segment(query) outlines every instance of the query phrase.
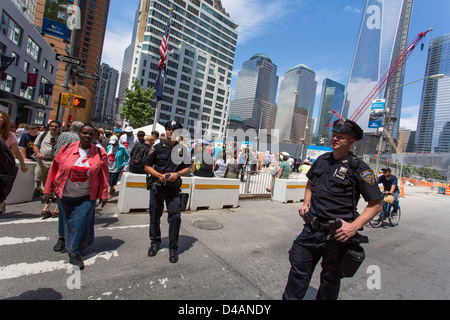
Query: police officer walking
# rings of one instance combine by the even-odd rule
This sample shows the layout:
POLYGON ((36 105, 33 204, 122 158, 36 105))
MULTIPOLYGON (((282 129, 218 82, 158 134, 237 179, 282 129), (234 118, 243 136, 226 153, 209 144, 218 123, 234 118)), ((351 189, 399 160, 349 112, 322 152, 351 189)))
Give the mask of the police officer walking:
POLYGON ((347 119, 340 119, 333 123, 331 146, 333 151, 320 156, 314 163, 307 174, 308 179, 303 206, 299 210, 299 214, 305 221, 304 229, 293 243, 289 256, 291 267, 283 297, 286 300, 302 300, 306 293, 316 265, 322 257, 322 269, 320 277, 320 285, 315 299, 324 300, 336 300, 339 294, 341 277, 344 277, 340 263, 351 243, 358 243, 358 231, 376 215, 382 208, 382 196, 372 170, 365 163, 350 152, 351 146, 358 140, 362 139, 363 131, 355 122, 347 119), (356 207, 361 194, 368 204, 360 215, 356 212, 356 207))
POLYGON ((148 255, 152 257, 158 253, 161 242, 160 220, 163 213, 165 201, 168 213, 169 233, 169 261, 175 264, 178 260, 178 245, 179 233, 181 222, 181 214, 180 210, 181 204, 181 177, 189 172, 191 165, 191 160, 188 150, 182 145, 178 143, 173 135, 175 130, 183 128, 181 124, 175 121, 168 121, 165 126, 167 139, 153 146, 145 160, 145 171, 149 175, 147 185, 150 190, 150 202, 149 206, 150 222, 150 227, 149 234, 151 245, 148 251, 148 255))

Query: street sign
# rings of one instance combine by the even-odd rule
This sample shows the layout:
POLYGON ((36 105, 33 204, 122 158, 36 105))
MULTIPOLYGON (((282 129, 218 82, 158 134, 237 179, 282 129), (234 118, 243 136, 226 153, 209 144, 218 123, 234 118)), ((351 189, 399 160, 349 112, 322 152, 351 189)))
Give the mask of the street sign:
POLYGON ((61 54, 56 54, 56 59, 62 62, 69 63, 74 65, 81 66, 82 60, 75 57, 68 56, 61 54))
POLYGON ((98 75, 94 74, 81 71, 77 71, 77 76, 78 76, 94 80, 98 80, 101 78, 98 75))

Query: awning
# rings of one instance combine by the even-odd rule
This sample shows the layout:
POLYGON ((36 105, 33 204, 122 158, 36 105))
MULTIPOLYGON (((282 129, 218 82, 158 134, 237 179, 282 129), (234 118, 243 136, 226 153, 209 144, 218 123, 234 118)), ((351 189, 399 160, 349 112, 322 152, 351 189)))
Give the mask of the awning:
POLYGON ((23 107, 34 110, 52 110, 54 109, 50 107, 28 99, 20 96, 13 93, 2 90, 0 90, 0 102, 4 102, 9 103, 16 104, 20 107, 23 107))

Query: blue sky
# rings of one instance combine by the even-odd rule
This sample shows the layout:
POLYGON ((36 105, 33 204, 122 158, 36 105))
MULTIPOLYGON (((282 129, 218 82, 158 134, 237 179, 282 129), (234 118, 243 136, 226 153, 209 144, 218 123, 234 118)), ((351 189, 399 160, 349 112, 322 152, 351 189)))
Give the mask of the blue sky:
MULTIPOLYGON (((223 7, 230 13, 230 17, 239 25, 239 34, 231 86, 234 91, 236 87, 237 73, 242 69, 242 63, 258 53, 265 53, 278 67, 278 75, 282 79, 287 70, 301 63, 316 71, 318 85, 313 118, 317 119, 317 115, 319 111, 320 95, 323 79, 328 78, 346 85, 351 65, 365 0, 222 0, 223 7)), ((410 42, 421 32, 434 28, 426 37, 424 50, 415 49, 407 61, 405 83, 424 77, 429 43, 431 38, 450 33, 450 0, 415 0, 410 30, 410 42)), ((124 49, 130 44, 134 17, 139 0, 111 0, 102 61, 121 71, 124 49)), ((422 81, 404 87, 401 126, 411 129, 416 129, 422 89, 422 81)))

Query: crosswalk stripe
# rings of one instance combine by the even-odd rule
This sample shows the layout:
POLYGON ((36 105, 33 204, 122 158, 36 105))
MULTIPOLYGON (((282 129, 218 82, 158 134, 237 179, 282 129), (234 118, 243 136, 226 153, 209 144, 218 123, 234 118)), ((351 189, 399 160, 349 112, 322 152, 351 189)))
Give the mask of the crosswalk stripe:
MULTIPOLYGON (((22 263, 10 265, 4 267, 0 267, 0 280, 4 280, 16 278, 23 276, 27 276, 37 274, 55 271, 58 270, 65 270, 72 266, 65 260, 61 260, 57 261, 45 261, 34 263, 22 263)), ((90 254, 84 257, 83 261, 84 261, 85 266, 93 265, 99 257, 108 261, 114 257, 118 257, 118 251, 104 251, 106 252, 94 253, 90 254)))
POLYGON ((0 246, 8 245, 12 245, 19 244, 36 242, 41 241, 48 241, 51 239, 48 237, 44 237, 28 238, 24 238, 4 237, 0 237, 0 246))

